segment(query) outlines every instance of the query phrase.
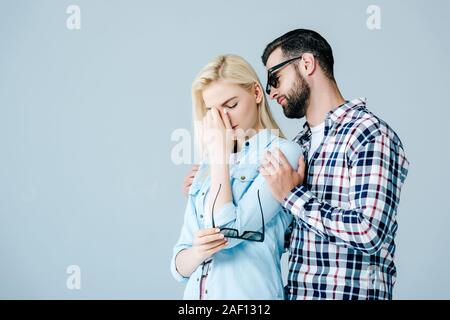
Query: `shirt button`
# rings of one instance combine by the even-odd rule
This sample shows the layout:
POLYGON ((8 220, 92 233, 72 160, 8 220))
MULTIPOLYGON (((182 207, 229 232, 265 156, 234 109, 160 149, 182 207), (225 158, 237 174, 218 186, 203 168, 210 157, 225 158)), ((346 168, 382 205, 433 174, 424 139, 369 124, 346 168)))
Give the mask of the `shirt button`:
POLYGON ((202 196, 205 195, 205 192, 202 192, 202 196))
POLYGON ((245 142, 245 146, 249 146, 249 142, 247 142, 249 141, 245 142))
POLYGON ((199 282, 199 278, 197 278, 197 282, 199 282))
POLYGON ((203 219, 203 215, 200 215, 200 218, 203 219))
POLYGON ((208 294, 208 290, 205 290, 205 294, 208 294))
POLYGON ((245 180, 246 177, 245 176, 241 176, 240 178, 241 180, 245 180))

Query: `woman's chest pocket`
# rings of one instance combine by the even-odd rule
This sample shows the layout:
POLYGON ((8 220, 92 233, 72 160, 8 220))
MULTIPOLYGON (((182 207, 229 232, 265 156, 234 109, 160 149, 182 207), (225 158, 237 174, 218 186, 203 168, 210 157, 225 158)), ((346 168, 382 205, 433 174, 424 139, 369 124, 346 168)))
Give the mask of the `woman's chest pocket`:
POLYGON ((242 165, 237 167, 236 167, 231 176, 233 199, 236 204, 248 190, 255 180, 259 173, 257 165, 242 165))

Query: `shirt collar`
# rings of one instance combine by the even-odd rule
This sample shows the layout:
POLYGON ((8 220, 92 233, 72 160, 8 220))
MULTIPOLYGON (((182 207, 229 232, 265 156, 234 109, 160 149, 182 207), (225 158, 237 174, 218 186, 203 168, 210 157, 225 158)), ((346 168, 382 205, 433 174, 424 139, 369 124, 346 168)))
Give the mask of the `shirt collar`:
POLYGON ((241 151, 242 152, 246 153, 255 152, 257 153, 264 150, 277 136, 271 129, 261 129, 254 135, 243 143, 241 151))
MULTIPOLYGON (((356 108, 361 107, 365 107, 367 99, 364 97, 360 98, 358 98, 348 101, 341 105, 328 112, 325 119, 325 123, 326 125, 328 121, 332 121, 334 123, 339 122, 347 113, 356 108)), ((307 122, 305 122, 303 126, 303 131, 302 135, 309 133, 310 133, 310 128, 307 122)))
POLYGON ((348 101, 332 110, 328 113, 326 119, 330 119, 333 122, 338 122, 343 118, 344 118, 347 113, 356 108, 363 107, 367 106, 366 105, 366 99, 367 98, 363 97, 362 98, 358 98, 348 101))

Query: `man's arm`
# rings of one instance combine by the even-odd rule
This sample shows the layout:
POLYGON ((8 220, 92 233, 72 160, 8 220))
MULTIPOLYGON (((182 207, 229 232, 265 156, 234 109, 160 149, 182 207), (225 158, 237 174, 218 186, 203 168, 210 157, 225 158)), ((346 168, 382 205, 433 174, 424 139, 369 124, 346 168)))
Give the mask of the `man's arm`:
POLYGON ((349 161, 350 171, 349 204, 350 209, 337 208, 319 199, 303 185, 295 187, 282 201, 282 205, 293 214, 301 219, 324 238, 339 245, 345 245, 368 254, 374 254, 379 250, 386 237, 392 235, 396 211, 399 203, 401 186, 406 178, 408 163, 404 155, 396 152, 391 140, 384 135, 380 134, 371 141, 362 146, 349 161))

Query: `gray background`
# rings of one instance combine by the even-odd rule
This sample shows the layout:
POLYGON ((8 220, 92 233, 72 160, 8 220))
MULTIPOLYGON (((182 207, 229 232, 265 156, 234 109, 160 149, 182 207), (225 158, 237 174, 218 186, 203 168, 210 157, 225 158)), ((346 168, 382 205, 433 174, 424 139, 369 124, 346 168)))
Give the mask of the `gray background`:
MULTIPOLYGON (((265 75, 260 56, 265 45, 279 35, 298 27, 315 29, 328 39, 334 49, 337 80, 346 99, 368 97, 368 107, 392 126, 403 140, 411 166, 400 204, 397 258, 398 274, 395 297, 401 299, 450 298, 450 275, 448 182, 450 177, 448 138, 448 82, 450 53, 448 39, 450 5, 448 1, 260 1, 136 1, 62 0, 10 1, 0 0, 0 298, 118 299, 122 298, 181 299, 183 286, 172 279, 169 270, 171 251, 179 233, 185 205, 180 182, 190 166, 173 164, 169 154, 176 143, 170 140, 174 129, 191 127, 190 84, 200 68, 216 54, 235 53, 243 56, 254 66, 265 84, 265 75), (367 8, 372 3, 381 7, 381 31, 366 28, 367 8), (71 3, 81 7, 81 30, 68 30, 66 9, 71 3), (81 267, 81 290, 68 290, 66 269, 70 264, 81 267)), ((301 129, 302 121, 285 119, 278 105, 272 102, 273 113, 288 137, 293 137, 301 129)))

